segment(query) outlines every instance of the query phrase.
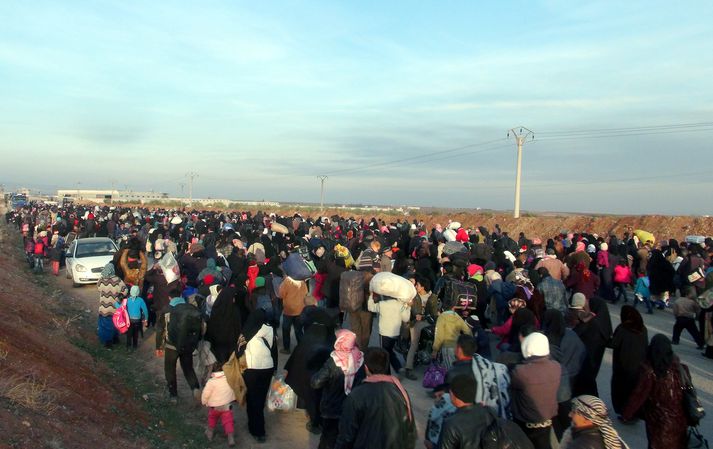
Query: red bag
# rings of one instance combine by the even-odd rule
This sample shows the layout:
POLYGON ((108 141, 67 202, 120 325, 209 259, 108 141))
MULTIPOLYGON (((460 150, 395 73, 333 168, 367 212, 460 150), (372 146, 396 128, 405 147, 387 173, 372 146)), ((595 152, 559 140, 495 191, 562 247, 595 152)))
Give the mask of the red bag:
POLYGON ((120 334, 123 334, 127 332, 130 326, 130 320, 127 308, 127 300, 123 299, 121 306, 113 313, 112 320, 115 327, 120 334))

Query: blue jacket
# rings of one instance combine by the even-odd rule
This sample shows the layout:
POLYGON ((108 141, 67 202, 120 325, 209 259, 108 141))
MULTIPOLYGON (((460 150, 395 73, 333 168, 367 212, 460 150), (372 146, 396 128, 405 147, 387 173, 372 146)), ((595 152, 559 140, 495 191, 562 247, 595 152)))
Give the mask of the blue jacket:
MULTIPOLYGON (((141 319, 146 320, 148 319, 148 310, 144 300, 140 297, 128 297, 127 300, 127 309, 129 316, 130 320, 137 320, 141 319)), ((117 308, 121 306, 121 302, 116 302, 115 307, 117 308)))

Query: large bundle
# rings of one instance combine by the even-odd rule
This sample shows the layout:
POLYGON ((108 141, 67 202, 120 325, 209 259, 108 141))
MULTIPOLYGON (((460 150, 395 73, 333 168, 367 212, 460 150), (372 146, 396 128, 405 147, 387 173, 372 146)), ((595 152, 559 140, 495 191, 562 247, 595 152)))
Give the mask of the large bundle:
POLYGON ((458 253, 463 252, 467 252, 467 249, 463 243, 454 241, 448 241, 444 246, 442 253, 445 256, 449 256, 458 253))
POLYGON ((271 231, 274 232, 282 234, 287 234, 289 233, 288 229, 285 225, 275 222, 274 221, 271 225, 271 231))
POLYGON ((289 254, 286 260, 282 264, 283 271, 291 278, 297 280, 304 280, 308 279, 314 275, 314 271, 301 255, 296 252, 289 254))
POLYGON ((454 221, 450 223, 449 223, 447 227, 447 229, 456 231, 462 227, 460 222, 454 221))
POLYGON ((361 309, 364 301, 364 271, 349 270, 342 273, 340 277, 339 292, 339 307, 342 312, 354 312, 361 309))
POLYGON ((641 230, 636 230, 632 233, 639 239, 639 241, 643 244, 649 243, 654 244, 656 240, 654 235, 651 233, 647 231, 641 230))
POLYGON ((456 240, 457 232, 451 229, 445 229, 442 234, 446 242, 452 242, 456 240))
POLYGON ((413 284, 408 280, 395 274, 388 272, 380 272, 375 275, 370 282, 370 290, 374 293, 384 296, 399 299, 405 301, 409 301, 416 296, 416 290, 413 284))
POLYGON ((688 235, 690 236, 686 236, 685 241, 690 244, 694 244, 703 245, 705 244, 705 236, 695 235, 688 235))

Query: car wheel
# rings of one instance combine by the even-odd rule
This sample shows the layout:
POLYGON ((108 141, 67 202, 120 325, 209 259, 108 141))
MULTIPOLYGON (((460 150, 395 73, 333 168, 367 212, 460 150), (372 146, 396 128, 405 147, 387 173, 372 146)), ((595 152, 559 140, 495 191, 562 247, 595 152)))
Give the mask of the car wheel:
POLYGON ((78 288, 83 286, 81 285, 83 284, 77 283, 73 281, 72 283, 72 287, 74 288, 78 288))

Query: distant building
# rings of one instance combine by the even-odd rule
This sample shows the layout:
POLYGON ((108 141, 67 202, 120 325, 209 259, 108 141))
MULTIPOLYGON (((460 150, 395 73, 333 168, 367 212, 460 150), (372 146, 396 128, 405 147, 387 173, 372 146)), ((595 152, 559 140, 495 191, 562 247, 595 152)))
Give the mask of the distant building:
POLYGON ((98 190, 76 189, 61 189, 57 191, 57 197, 61 200, 65 198, 75 201, 88 201, 102 203, 106 201, 139 202, 143 203, 147 201, 168 200, 168 194, 164 193, 149 191, 151 192, 144 192, 125 190, 98 190))

